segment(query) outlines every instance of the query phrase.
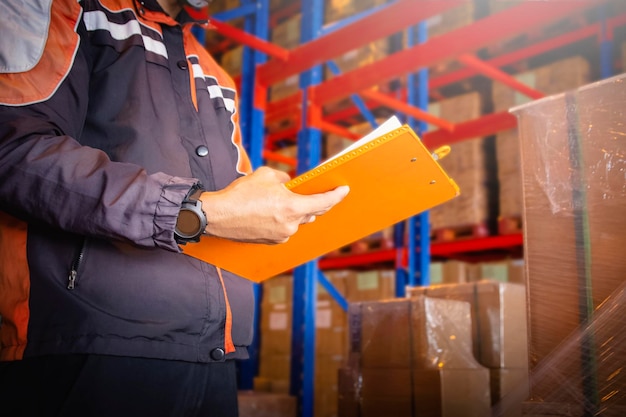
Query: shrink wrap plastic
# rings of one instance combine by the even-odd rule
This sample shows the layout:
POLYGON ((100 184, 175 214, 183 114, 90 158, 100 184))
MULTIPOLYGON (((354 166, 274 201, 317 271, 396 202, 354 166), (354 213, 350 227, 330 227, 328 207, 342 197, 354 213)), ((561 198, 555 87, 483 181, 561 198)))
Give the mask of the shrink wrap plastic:
POLYGON ((529 324, 530 394, 524 413, 528 416, 558 415, 569 416, 626 416, 626 299, 625 293, 626 271, 626 73, 566 93, 539 100, 510 110, 517 116, 520 136, 524 203, 524 227, 529 324))
POLYGON ((348 366, 339 371, 339 416, 377 417, 454 416, 483 417, 490 413, 489 370, 476 361, 472 352, 472 334, 470 306, 467 302, 417 296, 410 299, 355 303, 349 305, 350 346, 348 366))

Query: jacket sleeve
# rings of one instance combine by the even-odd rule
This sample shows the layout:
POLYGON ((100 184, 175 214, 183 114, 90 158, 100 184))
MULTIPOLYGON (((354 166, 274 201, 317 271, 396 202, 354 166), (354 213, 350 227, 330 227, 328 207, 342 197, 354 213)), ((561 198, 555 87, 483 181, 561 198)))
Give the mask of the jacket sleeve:
MULTIPOLYGON (((51 27, 45 50, 37 66, 23 73, 0 73, 0 200, 0 209, 30 223, 36 222, 74 233, 103 238, 128 241, 143 247, 160 247, 174 251, 180 251, 172 236, 181 201, 197 179, 182 178, 160 173, 149 175, 141 166, 112 161, 100 150, 80 145, 75 138, 80 137, 88 106, 89 76, 89 55, 80 44, 78 33, 82 30, 79 20, 80 12, 72 15, 70 7, 62 20, 74 25, 59 46, 52 44, 54 21, 51 27), (71 55, 69 64, 64 71, 60 58, 48 62, 44 72, 38 66, 46 63, 47 53, 55 53, 55 49, 71 55), (37 92, 46 89, 51 91, 50 96, 36 97, 37 92)), ((78 6, 75 0, 68 2, 78 6)))

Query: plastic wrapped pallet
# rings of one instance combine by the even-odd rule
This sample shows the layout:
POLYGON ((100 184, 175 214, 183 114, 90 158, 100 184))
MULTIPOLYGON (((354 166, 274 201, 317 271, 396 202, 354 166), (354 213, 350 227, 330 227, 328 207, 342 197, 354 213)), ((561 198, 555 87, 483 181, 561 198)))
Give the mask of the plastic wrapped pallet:
POLYGON ((490 412, 489 371, 476 362, 471 352, 470 307, 468 303, 452 300, 436 299, 422 296, 411 299, 374 302, 352 303, 349 310, 350 340, 349 366, 341 370, 339 376, 339 403, 340 415, 365 417, 444 416, 486 416, 490 412))
POLYGON ((483 365, 490 368, 526 368, 528 361, 526 335, 527 329, 525 313, 525 288, 522 284, 505 283, 486 280, 473 283, 447 284, 406 289, 408 298, 425 295, 429 297, 468 302, 471 307, 472 351, 476 359, 483 365))
POLYGON ((521 284, 497 282, 485 280, 473 283, 448 284, 425 287, 416 287, 407 289, 408 298, 424 296, 466 302, 470 305, 472 341, 471 352, 481 365, 489 369, 491 375, 490 380, 492 405, 500 417, 509 417, 520 416, 522 411, 522 402, 528 398, 528 361, 525 287, 521 284))
POLYGON ((531 362, 531 399, 526 408, 526 415, 611 416, 626 416, 626 331, 626 257, 623 252, 626 247, 626 124, 626 74, 512 109, 518 118, 520 131, 525 211, 525 247, 529 309, 529 346, 531 362))
MULTIPOLYGON (((498 134, 496 140, 496 155, 498 163, 499 196, 501 233, 517 232, 521 227, 519 223, 523 211, 520 147, 517 129, 512 129, 498 134)), ((546 94, 557 94, 587 84, 590 79, 590 70, 588 61, 581 57, 575 56, 519 74, 515 76, 518 80, 531 87, 546 94)), ((496 111, 505 111, 514 106, 523 104, 532 101, 528 97, 500 83, 494 83, 493 88, 494 107, 496 111)))

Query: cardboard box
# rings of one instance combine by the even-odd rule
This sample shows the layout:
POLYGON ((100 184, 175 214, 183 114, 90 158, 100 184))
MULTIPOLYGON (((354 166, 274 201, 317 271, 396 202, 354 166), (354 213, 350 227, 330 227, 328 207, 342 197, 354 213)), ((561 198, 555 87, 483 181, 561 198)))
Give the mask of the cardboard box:
POLYGON ((367 271, 354 271, 352 277, 347 279, 346 288, 346 299, 351 302, 374 300, 381 300, 395 297, 395 271, 391 270, 371 270, 367 271))
MULTIPOLYGON (((366 45, 348 52, 332 60, 337 66, 339 70, 339 74, 343 74, 363 66, 371 64, 387 56, 389 52, 389 41, 387 38, 383 38, 370 43, 366 45)), ((324 78, 329 79, 335 76, 327 67, 324 78)))
MULTIPOLYGON (((345 356, 347 353, 347 312, 343 310, 337 302, 326 290, 321 284, 318 284, 317 293, 316 316, 316 355, 336 355, 345 356)), ((350 271, 339 270, 337 271, 325 271, 324 274, 327 279, 344 299, 347 291, 347 281, 352 274, 350 271)))
POLYGON ((243 46, 237 46, 225 52, 220 59, 220 64, 225 71, 232 77, 240 75, 242 67, 243 51, 243 46))
MULTIPOLYGON (((300 38, 301 14, 297 14, 276 25, 272 31, 270 38, 271 42, 279 46, 288 50, 295 48, 300 44, 300 38)), ((299 89, 299 75, 295 74, 272 85, 269 90, 269 97, 270 101, 276 101, 287 97, 296 93, 299 89)))
POLYGON ((426 370, 392 369, 388 370, 378 369, 362 369, 362 384, 360 400, 361 416, 418 417, 426 416, 455 417, 461 416, 468 417, 484 417, 490 415, 489 370, 482 368, 470 369, 442 369, 426 370))
POLYGON ((273 381, 276 380, 290 380, 291 358, 291 354, 261 354, 259 358, 259 376, 273 381))
POLYGON ((315 326, 316 324, 316 355, 345 355, 347 352, 347 314, 334 300, 319 300, 317 303, 315 326))
POLYGON ((449 261, 437 262, 431 262, 430 267, 430 284, 433 285, 441 284, 464 283, 469 281, 470 277, 467 263, 453 260, 447 260, 449 261))
POLYGON ((439 299, 420 296, 415 298, 373 302, 351 303, 349 311, 350 335, 350 355, 358 354, 358 362, 363 369, 436 369, 445 367, 450 369, 480 367, 472 355, 471 322, 470 307, 469 303, 452 300, 439 299))
POLYGON ((260 351, 261 355, 288 354, 291 350, 292 318, 292 303, 278 304, 263 304, 261 308, 261 330, 260 351))
POLYGON ((383 368, 379 369, 361 369, 362 386, 359 398, 360 402, 360 417, 379 417, 383 416, 408 417, 413 417, 412 401, 413 391, 412 387, 411 368, 386 369, 383 368))
POLYGON ((296 417, 297 413, 297 400, 295 397, 281 394, 250 391, 238 391, 239 417, 296 417))
MULTIPOLYGON (((465 140, 451 145, 451 153, 441 160, 441 165, 446 171, 457 183, 462 191, 460 196, 451 201, 430 210, 430 220, 432 229, 440 229, 471 225, 477 225, 487 220, 488 214, 487 163, 484 150, 485 142, 482 138, 465 140)), ((481 114, 481 101, 479 93, 474 92, 428 104, 428 113, 454 123, 464 122, 478 118, 481 114)), ((428 131, 439 130, 435 125, 429 125, 428 131)))
POLYGON ((339 370, 345 361, 345 357, 340 355, 316 355, 315 362, 316 371, 315 372, 315 387, 314 396, 315 402, 314 411, 314 415, 318 417, 328 417, 337 416, 338 410, 338 386, 339 370))
POLYGON ((212 0, 209 4, 209 13, 212 15, 221 12, 239 7, 241 1, 237 0, 212 0))
POLYGON ((490 380, 491 392, 492 410, 497 411, 493 414, 504 417, 522 417, 522 404, 528 399, 529 391, 529 376, 528 367, 523 368, 502 368, 490 369, 490 380))
POLYGON ((338 415, 344 417, 359 417, 360 412, 359 409, 361 384, 362 380, 360 374, 360 370, 355 366, 353 367, 343 367, 338 370, 338 415))
POLYGON ((471 338, 473 355, 483 366, 491 368, 528 368, 528 352, 526 308, 526 288, 520 284, 483 280, 475 283, 436 285, 435 286, 414 288, 407 291, 407 297, 423 296, 467 302, 471 316, 471 338))
POLYGON ((505 284, 487 281, 482 281, 476 284, 476 298, 481 345, 480 350, 479 362, 488 368, 528 368, 528 363, 525 286, 515 284, 505 284))
POLYGON ((324 7, 325 15, 325 23, 332 23, 341 20, 372 8, 378 5, 381 5, 387 2, 386 0, 327 0, 324 7))

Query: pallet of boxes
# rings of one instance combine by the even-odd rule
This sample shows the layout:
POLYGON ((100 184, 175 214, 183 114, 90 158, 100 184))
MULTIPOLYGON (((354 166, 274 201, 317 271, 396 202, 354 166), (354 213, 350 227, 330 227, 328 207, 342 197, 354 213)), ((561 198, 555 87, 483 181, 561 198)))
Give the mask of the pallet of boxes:
MULTIPOLYGON (((261 396, 263 392, 288 397, 290 389, 292 323, 293 311, 293 275, 283 275, 265 281, 262 286, 259 374, 254 380, 254 390, 261 396)), ((316 329, 314 402, 314 417, 337 417, 339 388, 338 370, 346 365, 348 338, 347 314, 323 286, 318 284, 315 321, 316 329)), ((342 270, 324 271, 325 276, 341 296, 350 302, 366 300, 377 300, 393 298, 395 294, 395 271, 386 269, 364 271, 342 270)))
POLYGON ((626 101, 626 76, 625 74, 517 107, 511 111, 518 117, 524 205, 524 231, 527 271, 529 320, 530 396, 523 409, 525 417, 565 416, 577 417, 590 416, 614 417, 626 415, 626 331, 626 258, 623 251, 626 246, 626 179, 626 142, 622 139, 626 136, 624 105, 626 101))
POLYGON ((453 284, 409 289, 408 299, 354 303, 350 305, 349 323, 350 335, 348 365, 340 371, 340 416, 447 416, 489 416, 493 410, 499 410, 501 416, 521 416, 521 403, 527 391, 527 370, 525 304, 524 285, 487 281, 475 283, 453 284))

